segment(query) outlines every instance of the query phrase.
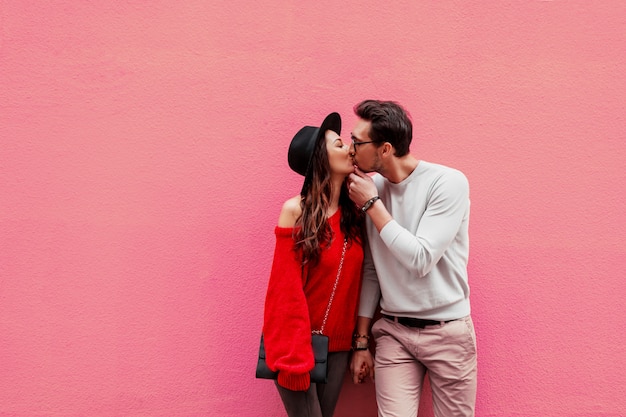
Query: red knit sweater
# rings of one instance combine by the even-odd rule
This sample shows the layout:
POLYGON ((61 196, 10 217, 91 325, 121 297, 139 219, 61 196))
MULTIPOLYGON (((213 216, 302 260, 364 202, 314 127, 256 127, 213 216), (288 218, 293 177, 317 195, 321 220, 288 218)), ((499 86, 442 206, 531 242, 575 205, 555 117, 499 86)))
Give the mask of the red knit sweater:
MULTIPOLYGON (((301 265, 294 249, 293 228, 275 227, 276 247, 265 302, 264 325, 263 329, 267 363, 270 369, 279 371, 278 382, 283 387, 296 391, 308 390, 310 383, 309 371, 315 366, 311 344, 311 332, 321 328, 332 290, 336 279, 343 247, 344 235, 340 228, 340 210, 328 219, 334 234, 334 238, 330 247, 322 251, 319 263, 312 268, 305 268, 304 274, 309 276, 304 287, 301 265)), ((323 333, 329 337, 329 351, 333 352, 350 350, 356 322, 358 300, 360 295, 363 249, 359 243, 355 242, 347 246, 342 271, 323 333)))

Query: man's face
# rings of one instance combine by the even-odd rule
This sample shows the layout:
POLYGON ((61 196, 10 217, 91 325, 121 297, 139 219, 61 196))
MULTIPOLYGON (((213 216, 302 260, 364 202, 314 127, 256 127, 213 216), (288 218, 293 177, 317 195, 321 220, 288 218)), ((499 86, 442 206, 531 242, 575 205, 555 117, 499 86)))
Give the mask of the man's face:
POLYGON ((380 167, 380 159, 378 153, 378 144, 373 142, 369 135, 371 126, 371 122, 359 118, 351 133, 352 143, 350 147, 353 163, 358 166, 361 171, 366 172, 371 172, 378 171, 380 167))

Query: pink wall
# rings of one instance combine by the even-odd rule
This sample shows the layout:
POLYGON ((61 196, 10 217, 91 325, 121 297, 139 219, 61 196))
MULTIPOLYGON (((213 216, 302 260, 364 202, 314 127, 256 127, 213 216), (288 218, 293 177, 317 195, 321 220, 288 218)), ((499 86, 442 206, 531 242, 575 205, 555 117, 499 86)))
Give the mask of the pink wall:
MULTIPOLYGON (((340 111, 349 130, 354 121, 350 107, 363 98, 399 99, 414 114, 416 157, 459 167, 469 176, 472 189, 471 285, 480 356, 478 416, 626 416, 626 310, 624 306, 626 258, 625 186, 626 128, 626 9, 623 1, 403 2, 305 2, 184 1, 95 2, 79 1, 31 2, 4 0, 0 8, 0 417, 56 416, 283 416, 282 407, 272 384, 252 378, 273 245, 273 228, 282 201, 298 191, 301 179, 286 167, 286 148, 293 133, 304 123, 315 123, 329 111, 340 111)), ((371 386, 346 386, 337 417, 375 417, 371 386)), ((426 404, 420 416, 433 415, 426 404)))

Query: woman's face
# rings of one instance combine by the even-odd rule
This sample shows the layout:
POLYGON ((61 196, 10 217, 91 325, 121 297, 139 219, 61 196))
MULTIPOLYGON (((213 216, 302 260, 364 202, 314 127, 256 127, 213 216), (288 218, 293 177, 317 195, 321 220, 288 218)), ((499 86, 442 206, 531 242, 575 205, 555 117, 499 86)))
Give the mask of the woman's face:
POLYGON ((331 173, 346 176, 354 171, 353 161, 350 155, 350 148, 349 144, 344 143, 338 134, 331 130, 327 130, 325 134, 326 146, 331 173))

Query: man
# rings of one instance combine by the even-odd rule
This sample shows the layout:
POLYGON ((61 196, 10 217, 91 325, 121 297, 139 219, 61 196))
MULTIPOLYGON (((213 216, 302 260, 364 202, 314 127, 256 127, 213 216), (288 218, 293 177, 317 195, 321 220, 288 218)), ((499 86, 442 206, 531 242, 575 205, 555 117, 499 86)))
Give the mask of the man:
POLYGON ((412 137, 412 123, 406 111, 396 102, 365 100, 354 107, 358 120, 352 132, 351 153, 356 166, 349 178, 349 196, 365 212, 369 250, 366 250, 358 322, 353 345, 354 351, 351 366, 355 383, 362 382, 365 376, 376 377, 376 394, 379 417, 416 417, 424 378, 428 371, 432 392, 434 413, 436 417, 473 416, 476 396, 477 362, 475 334, 470 314, 469 291, 467 272, 468 253, 469 187, 466 177, 458 170, 417 159, 408 153, 412 137), (371 332, 376 342, 375 360, 369 350, 369 328, 379 302, 383 317, 372 325, 371 332), (375 172, 380 175, 368 176, 366 172, 375 172))

